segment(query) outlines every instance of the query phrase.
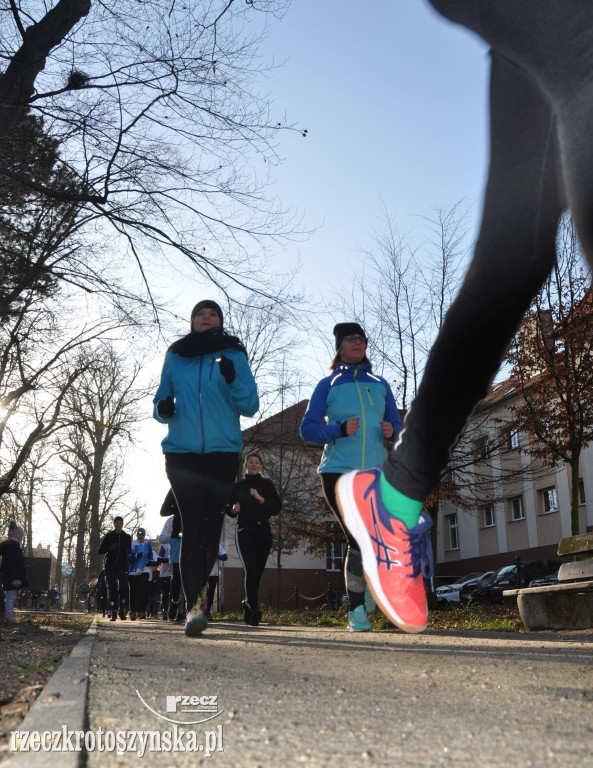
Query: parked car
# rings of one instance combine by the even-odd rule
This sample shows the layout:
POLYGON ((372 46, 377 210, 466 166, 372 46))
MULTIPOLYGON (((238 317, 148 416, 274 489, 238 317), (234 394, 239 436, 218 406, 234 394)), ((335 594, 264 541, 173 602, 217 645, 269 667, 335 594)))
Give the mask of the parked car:
POLYGON ((460 602, 465 603, 471 598, 478 599, 485 599, 494 578, 497 572, 489 572, 489 575, 469 581, 460 589, 460 602))
MULTIPOLYGON (((460 597, 462 601, 471 598, 496 603, 502 602, 503 592, 508 589, 518 588, 517 564, 515 563, 499 569, 491 580, 483 580, 468 584, 461 590, 460 597)), ((554 560, 533 560, 521 562, 522 576, 522 585, 530 584, 534 579, 546 577, 558 570, 560 563, 554 560)))
POLYGON ((559 583, 559 571, 556 572, 544 577, 534 579, 528 583, 528 587, 544 586, 553 585, 559 583))
POLYGON ((440 586, 436 588, 436 594, 438 602, 442 604, 450 602, 460 602, 460 591, 466 583, 488 577, 494 574, 494 571, 489 571, 485 572, 475 572, 467 575, 448 585, 440 586))

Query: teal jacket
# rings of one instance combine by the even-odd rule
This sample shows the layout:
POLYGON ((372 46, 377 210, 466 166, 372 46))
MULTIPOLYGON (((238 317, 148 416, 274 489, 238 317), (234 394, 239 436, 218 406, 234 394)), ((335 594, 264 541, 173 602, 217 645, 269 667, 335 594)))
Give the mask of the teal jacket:
POLYGON ((388 454, 380 421, 386 421, 394 426, 394 435, 390 440, 394 441, 401 427, 401 420, 391 388, 386 380, 374 374, 368 365, 342 365, 329 376, 321 380, 316 387, 310 400, 300 428, 301 435, 306 442, 325 444, 318 473, 344 473, 357 469, 380 465, 388 454), (360 419, 358 431, 354 435, 346 436, 342 434, 342 424, 354 416, 360 419))
POLYGON ((184 357, 169 350, 166 354, 159 387, 154 398, 154 418, 168 426, 168 433, 161 443, 164 453, 185 453, 242 452, 242 439, 239 415, 252 416, 260 408, 256 384, 244 353, 237 349, 229 348, 217 352, 191 357, 184 357), (221 373, 218 361, 222 355, 233 361, 236 375, 234 381, 228 385, 221 373), (158 400, 173 397, 175 409, 172 418, 164 419, 158 416, 156 406, 158 400))

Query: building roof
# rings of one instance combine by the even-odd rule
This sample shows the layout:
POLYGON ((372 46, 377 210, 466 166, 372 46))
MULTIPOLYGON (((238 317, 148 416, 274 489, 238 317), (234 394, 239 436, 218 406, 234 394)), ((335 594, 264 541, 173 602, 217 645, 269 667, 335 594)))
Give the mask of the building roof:
POLYGON ((303 444, 299 429, 309 401, 305 399, 273 415, 259 423, 242 431, 244 443, 299 445, 303 444))

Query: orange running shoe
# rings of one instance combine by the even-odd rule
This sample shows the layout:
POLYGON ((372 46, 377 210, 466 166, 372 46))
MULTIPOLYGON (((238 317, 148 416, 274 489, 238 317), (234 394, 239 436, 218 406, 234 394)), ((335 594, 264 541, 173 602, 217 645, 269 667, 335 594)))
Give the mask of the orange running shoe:
POLYGON ((389 513, 381 502, 379 481, 381 471, 379 467, 345 473, 339 480, 336 487, 337 501, 346 526, 360 547, 366 581, 380 609, 396 626, 407 632, 416 633, 425 630, 427 621, 427 605, 424 578, 433 578, 433 557, 429 531, 432 525, 430 517, 423 510, 418 524, 409 530, 404 522, 389 513))

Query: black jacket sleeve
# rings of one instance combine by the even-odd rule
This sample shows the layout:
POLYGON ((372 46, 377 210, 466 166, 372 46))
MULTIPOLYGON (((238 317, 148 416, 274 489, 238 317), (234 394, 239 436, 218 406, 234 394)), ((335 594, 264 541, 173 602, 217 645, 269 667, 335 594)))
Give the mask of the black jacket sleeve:
POLYGON ((279 495, 272 481, 266 478, 266 483, 264 488, 261 493, 261 495, 264 499, 263 508, 268 517, 276 516, 281 511, 282 505, 279 495))
POLYGON ((107 553, 109 548, 111 536, 109 531, 103 538, 98 549, 98 554, 103 554, 107 553))

